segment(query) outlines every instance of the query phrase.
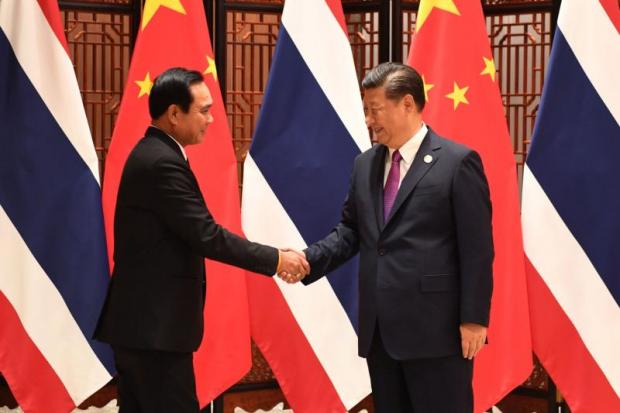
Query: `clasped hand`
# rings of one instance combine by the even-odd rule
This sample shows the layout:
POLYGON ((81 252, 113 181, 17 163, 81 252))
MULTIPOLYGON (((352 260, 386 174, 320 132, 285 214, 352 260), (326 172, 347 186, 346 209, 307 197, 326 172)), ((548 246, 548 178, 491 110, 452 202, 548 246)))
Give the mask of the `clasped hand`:
POLYGON ((305 254, 302 252, 290 249, 280 249, 280 264, 278 268, 278 276, 284 281, 290 284, 295 283, 303 279, 310 271, 310 266, 306 259, 305 254))

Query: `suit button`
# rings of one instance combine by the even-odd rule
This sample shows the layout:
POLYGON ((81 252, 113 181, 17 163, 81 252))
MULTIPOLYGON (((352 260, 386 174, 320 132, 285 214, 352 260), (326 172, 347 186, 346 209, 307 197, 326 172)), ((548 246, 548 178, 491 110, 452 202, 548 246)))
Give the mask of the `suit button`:
POLYGON ((384 256, 385 254, 385 250, 383 249, 379 249, 378 252, 380 256, 384 256))

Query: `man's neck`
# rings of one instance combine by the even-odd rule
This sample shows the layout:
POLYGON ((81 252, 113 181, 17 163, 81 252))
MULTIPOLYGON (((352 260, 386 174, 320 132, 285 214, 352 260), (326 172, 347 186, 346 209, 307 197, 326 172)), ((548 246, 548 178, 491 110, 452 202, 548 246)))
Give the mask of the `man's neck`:
POLYGON ((399 149, 405 144, 413 137, 415 136, 422 127, 423 123, 421 119, 418 119, 412 126, 403 136, 399 143, 394 147, 389 149, 393 149, 397 150, 399 149))
POLYGON ((151 122, 151 127, 157 128, 163 132, 178 145, 184 158, 187 160, 187 155, 184 149, 184 145, 183 145, 168 131, 160 126, 155 122, 151 122))
POLYGON ((150 125, 160 130, 165 133, 170 137, 175 140, 178 144, 184 147, 184 146, 174 134, 172 130, 169 126, 156 121, 152 121, 150 125))

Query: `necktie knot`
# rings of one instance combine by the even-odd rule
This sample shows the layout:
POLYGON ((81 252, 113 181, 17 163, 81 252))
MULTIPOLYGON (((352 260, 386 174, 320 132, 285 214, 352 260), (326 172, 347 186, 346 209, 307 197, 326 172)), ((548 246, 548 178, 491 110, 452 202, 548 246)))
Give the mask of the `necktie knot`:
POLYGON ((397 150, 393 152, 392 157, 392 162, 394 162, 398 163, 402 160, 402 156, 398 150, 397 150))

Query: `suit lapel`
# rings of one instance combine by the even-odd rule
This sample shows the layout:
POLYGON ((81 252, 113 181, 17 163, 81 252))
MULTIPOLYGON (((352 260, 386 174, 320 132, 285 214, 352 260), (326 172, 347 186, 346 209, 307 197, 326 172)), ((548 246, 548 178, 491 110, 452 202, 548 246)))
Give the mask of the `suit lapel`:
POLYGON ((384 224, 383 215, 383 179, 385 171, 385 160, 387 149, 387 147, 383 145, 379 145, 376 150, 373 159, 372 159, 370 175, 371 179, 371 189, 370 193, 372 194, 378 228, 381 230, 384 224))
POLYGON ((429 129, 415 157, 413 162, 403 180, 398 191, 394 204, 386 221, 385 226, 387 226, 392 218, 422 178, 435 164, 439 158, 439 153, 440 144, 435 138, 433 133, 429 129))

